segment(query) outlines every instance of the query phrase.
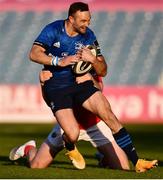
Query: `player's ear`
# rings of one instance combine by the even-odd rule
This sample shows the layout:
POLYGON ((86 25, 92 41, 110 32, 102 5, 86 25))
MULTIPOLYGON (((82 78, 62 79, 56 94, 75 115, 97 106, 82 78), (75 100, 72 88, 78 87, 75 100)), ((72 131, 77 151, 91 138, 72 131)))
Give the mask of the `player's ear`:
POLYGON ((72 25, 74 22, 74 17, 73 16, 69 16, 69 20, 72 25))

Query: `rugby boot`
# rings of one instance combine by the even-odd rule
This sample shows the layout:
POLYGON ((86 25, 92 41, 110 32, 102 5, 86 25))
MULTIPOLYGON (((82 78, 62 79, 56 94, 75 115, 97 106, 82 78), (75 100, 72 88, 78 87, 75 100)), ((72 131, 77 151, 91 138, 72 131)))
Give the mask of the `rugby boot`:
POLYGON ((34 140, 31 140, 26 143, 20 146, 16 147, 11 150, 9 155, 9 159, 13 161, 18 159, 24 156, 25 154, 25 149, 27 146, 31 146, 36 147, 36 144, 34 140))
POLYGON ((85 161, 83 157, 80 153, 76 147, 75 145, 75 149, 67 152, 66 154, 71 161, 75 168, 80 169, 84 169, 86 165, 85 161))
POLYGON ((142 159, 138 159, 138 160, 135 167, 136 172, 139 173, 144 172, 157 166, 158 164, 158 160, 153 160, 149 161, 142 159))

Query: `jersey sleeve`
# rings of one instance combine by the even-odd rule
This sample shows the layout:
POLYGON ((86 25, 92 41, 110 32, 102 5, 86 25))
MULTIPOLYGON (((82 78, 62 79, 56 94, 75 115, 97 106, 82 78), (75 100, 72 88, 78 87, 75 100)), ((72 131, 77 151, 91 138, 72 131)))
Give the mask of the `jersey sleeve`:
POLYGON ((88 28, 88 33, 89 31, 88 35, 89 33, 89 38, 91 42, 90 41, 91 45, 92 45, 96 47, 97 51, 97 56, 102 56, 101 49, 96 37, 94 33, 91 29, 88 28))
POLYGON ((102 56, 101 49, 99 44, 97 40, 97 38, 93 43, 94 47, 95 46, 97 50, 97 56, 102 56))
POLYGON ((50 47, 51 47, 54 41, 55 35, 55 31, 48 25, 46 26, 45 27, 38 36, 34 42, 34 44, 38 45, 46 49, 46 50, 50 47))

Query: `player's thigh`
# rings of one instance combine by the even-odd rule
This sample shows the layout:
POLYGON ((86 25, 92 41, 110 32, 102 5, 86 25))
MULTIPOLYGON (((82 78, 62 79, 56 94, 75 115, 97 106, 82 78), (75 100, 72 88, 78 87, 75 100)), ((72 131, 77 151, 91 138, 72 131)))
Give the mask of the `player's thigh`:
POLYGON ((92 112, 97 113, 95 114, 99 114, 104 113, 105 114, 111 111, 111 107, 109 103, 103 94, 99 91, 96 92, 85 101, 82 105, 84 107, 92 112))
POLYGON ((82 104, 83 107, 92 112, 98 116, 110 127, 113 132, 117 132, 122 126, 120 122, 118 120, 113 112, 112 112, 110 104, 104 95, 99 91, 97 91, 88 99, 82 104))
POLYGON ((105 165, 103 166, 108 166, 115 169, 123 169, 128 170, 130 169, 128 160, 126 155, 121 148, 117 145, 115 141, 111 142, 113 143, 104 144, 106 145, 100 146, 98 148, 99 152, 101 152, 104 156, 102 163, 105 165))
POLYGON ((30 167, 33 168, 45 168, 49 166, 49 165, 53 160, 54 154, 51 153, 51 149, 49 145, 46 143, 44 141, 37 152, 36 156, 35 157, 30 163, 30 167))
POLYGON ((58 110, 55 114, 57 120, 61 127, 65 133, 69 138, 70 140, 74 142, 78 140, 77 139, 79 135, 79 126, 77 122, 73 113, 73 110, 71 109, 60 109, 62 110, 58 110))

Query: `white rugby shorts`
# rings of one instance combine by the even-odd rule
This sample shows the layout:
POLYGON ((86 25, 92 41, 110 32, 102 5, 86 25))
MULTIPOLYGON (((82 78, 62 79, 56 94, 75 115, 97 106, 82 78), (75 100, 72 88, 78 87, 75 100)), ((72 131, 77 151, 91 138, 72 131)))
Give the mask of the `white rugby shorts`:
MULTIPOLYGON (((86 130, 81 129, 80 132, 79 136, 78 141, 80 140, 89 141, 94 147, 98 147, 109 143, 113 141, 114 141, 114 139, 111 131, 109 127, 102 121, 100 121, 95 125, 91 127, 86 130)), ((50 133, 47 138, 48 143, 54 147, 55 148, 60 148, 64 147, 64 143, 62 137, 63 131, 58 124, 57 124, 50 133)))

